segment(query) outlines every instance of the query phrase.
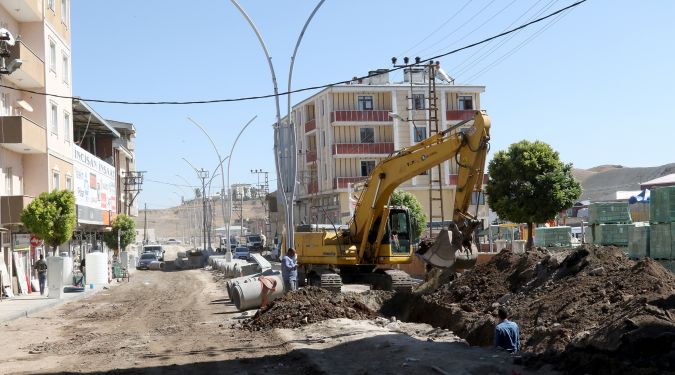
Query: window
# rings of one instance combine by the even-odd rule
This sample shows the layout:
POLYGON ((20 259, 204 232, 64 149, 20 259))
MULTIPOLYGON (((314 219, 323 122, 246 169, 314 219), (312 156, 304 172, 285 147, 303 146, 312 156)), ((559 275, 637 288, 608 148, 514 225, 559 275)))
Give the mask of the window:
POLYGON ((63 23, 67 25, 68 23, 68 5, 67 0, 61 0, 61 18, 63 23))
POLYGON ((473 205, 484 205, 485 203, 485 194, 482 192, 474 192, 476 191, 472 192, 471 203, 473 205))
POLYGON ((427 138, 427 131, 426 127, 415 127, 414 130, 414 142, 420 142, 427 138))
POLYGON ((72 176, 68 175, 66 175, 66 189, 71 191, 73 190, 72 183, 72 176))
POLYGON ((373 110, 373 97, 371 96, 358 96, 358 110, 364 111, 367 110, 373 110))
POLYGON ((425 98, 424 94, 413 94, 413 108, 416 110, 422 110, 426 108, 425 103, 425 98))
POLYGON ((326 145, 325 135, 325 131, 322 131, 321 134, 321 147, 325 147, 326 145))
POLYGON ((361 161, 361 176, 369 176, 374 168, 375 168, 375 161, 373 160, 370 160, 366 161, 361 161))
POLYGON ((64 53, 62 53, 62 70, 63 82, 67 84, 69 84, 69 57, 64 53))
POLYGON ((361 128, 360 131, 360 142, 363 143, 374 143, 374 129, 372 128, 361 128))
POLYGON ((1 115, 4 116, 10 116, 11 114, 10 101, 10 97, 9 93, 2 93, 0 96, 1 107, 0 110, 2 111, 1 115))
POLYGON ((9 167, 5 169, 5 195, 9 196, 13 195, 12 173, 12 169, 13 168, 9 167))
POLYGON ((50 119, 51 123, 51 132, 57 136, 58 138, 58 107, 55 103, 51 103, 50 119))
POLYGON ((472 96, 459 96, 458 101, 458 109, 461 110, 470 110, 474 109, 473 107, 473 103, 472 96))
POLYGON ((54 42, 50 39, 49 41, 50 55, 50 70, 54 72, 56 72, 56 46, 54 42))
POLYGON ((48 9, 53 10, 55 10, 55 0, 49 0, 47 1, 48 7, 48 9))
POLYGON ((321 100, 320 115, 323 116, 324 114, 324 100, 321 100))
POLYGON ((64 112, 64 139, 68 142, 72 140, 72 135, 70 121, 70 115, 68 112, 64 112))
POLYGON ((327 169, 327 165, 328 164, 324 163, 324 181, 326 181, 328 177, 327 169))
POLYGON ((60 188, 60 172, 57 170, 53 170, 52 179, 52 190, 59 190, 60 188))

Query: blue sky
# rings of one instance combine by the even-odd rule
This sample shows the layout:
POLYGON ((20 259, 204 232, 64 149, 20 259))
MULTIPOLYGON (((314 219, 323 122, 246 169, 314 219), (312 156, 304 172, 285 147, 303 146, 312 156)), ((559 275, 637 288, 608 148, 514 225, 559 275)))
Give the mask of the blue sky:
MULTIPOLYGON (((540 23, 508 39, 442 58, 442 67, 459 82, 486 86, 481 105, 492 118, 492 153, 520 140, 543 140, 559 151, 562 160, 582 169, 608 163, 636 167, 674 163, 672 119, 675 51, 674 1, 590 0, 551 22, 540 23)), ((84 98, 145 101, 223 99, 272 93, 270 74, 262 51, 248 24, 228 0, 195 0, 184 2, 169 0, 89 0, 72 2, 72 52, 74 95, 84 98)), ((377 68, 390 68, 390 57, 417 56, 426 58, 488 37, 525 22, 538 13, 545 14, 574 2, 567 0, 470 0, 416 2, 392 0, 327 0, 310 25, 296 60, 293 84, 294 89, 345 80, 377 68)), ((131 106, 93 103, 93 107, 104 117, 136 124, 138 168, 148 172, 139 203, 155 208, 174 206, 189 189, 165 184, 186 184, 177 174, 197 185, 195 173, 180 157, 185 157, 194 165, 212 170, 218 161, 208 140, 186 117, 201 123, 216 141, 222 154, 227 154, 240 128, 255 115, 259 116, 243 134, 232 157, 231 182, 257 182, 250 169, 266 169, 274 181, 272 126, 275 111, 273 98, 253 101, 190 106, 131 106)), ((300 29, 317 2, 284 0, 272 1, 239 0, 262 32, 272 55, 281 91, 286 89, 290 57, 300 29)), ((293 95, 294 104, 312 92, 293 95)))

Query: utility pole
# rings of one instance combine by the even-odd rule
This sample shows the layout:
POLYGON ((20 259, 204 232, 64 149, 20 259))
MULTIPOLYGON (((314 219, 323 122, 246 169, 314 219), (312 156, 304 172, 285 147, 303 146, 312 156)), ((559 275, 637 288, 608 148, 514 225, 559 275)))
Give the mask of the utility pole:
POLYGON ((143 179, 145 171, 127 171, 122 178, 123 179, 125 199, 129 199, 126 203, 126 214, 131 216, 131 208, 135 200, 139 194, 142 190, 143 179))
MULTIPOLYGON (((197 171, 199 177, 202 181, 202 214, 203 236, 203 242, 204 250, 206 250, 207 242, 207 231, 208 233, 206 214, 207 214, 206 207, 206 180, 209 176, 209 172, 203 168, 197 171)), ((210 243, 208 245, 210 248, 210 243)))
POLYGON ((144 206, 144 231, 143 244, 146 245, 148 240, 147 231, 147 203, 145 203, 144 206))

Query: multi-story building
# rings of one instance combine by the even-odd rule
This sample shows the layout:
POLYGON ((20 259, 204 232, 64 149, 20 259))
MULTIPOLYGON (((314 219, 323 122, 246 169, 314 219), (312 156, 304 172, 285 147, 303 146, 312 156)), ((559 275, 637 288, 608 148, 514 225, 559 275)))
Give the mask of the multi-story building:
POLYGON ((71 62, 70 5, 68 0, 49 0, 43 1, 17 0, 0 2, 0 27, 9 31, 17 42, 9 48, 10 60, 19 59, 23 63, 15 72, 1 76, 2 84, 9 87, 0 89, 0 167, 2 171, 0 179, 0 225, 8 231, 3 234, 2 248, 4 261, 11 269, 11 247, 21 263, 27 265, 33 256, 29 254, 25 241, 26 235, 20 226, 20 213, 34 197, 45 191, 73 188, 73 168, 72 109, 71 62), (36 94, 31 92, 55 94, 63 97, 36 94))
MULTIPOLYGON (((347 223, 351 215, 350 205, 354 204, 354 197, 350 201, 349 192, 354 184, 365 180, 377 163, 392 153, 427 138, 434 129, 435 121, 430 121, 429 102, 430 87, 426 68, 413 67, 405 70, 403 82, 389 82, 389 74, 383 70, 372 72, 368 78, 324 89, 294 106, 291 115, 295 125, 298 153, 298 188, 296 192, 295 221, 309 223, 347 223)), ((438 130, 441 131, 464 120, 473 118, 475 111, 480 109, 480 94, 485 91, 485 86, 458 85, 448 82, 436 82, 435 90, 438 130)), ((442 187, 437 189, 437 193, 443 197, 443 217, 449 221, 452 216, 458 169, 457 163, 452 159, 442 164, 442 187)), ((401 184, 400 188, 415 195, 423 206, 428 217, 440 217, 440 202, 434 200, 433 215, 430 215, 430 175, 428 171, 401 184)), ((473 204, 479 203, 479 216, 487 216, 487 211, 481 195, 475 195, 473 204)), ((436 180, 439 174, 435 169, 431 172, 436 180)))

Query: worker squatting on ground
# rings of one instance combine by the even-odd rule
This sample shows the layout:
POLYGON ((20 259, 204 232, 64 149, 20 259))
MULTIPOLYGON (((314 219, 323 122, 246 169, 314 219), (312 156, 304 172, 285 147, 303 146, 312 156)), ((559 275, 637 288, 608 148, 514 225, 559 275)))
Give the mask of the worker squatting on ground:
POLYGON ((499 307, 497 313, 500 323, 495 327, 494 342, 494 347, 505 350, 511 353, 516 353, 520 350, 519 331, 519 327, 515 322, 508 320, 509 315, 507 310, 503 307, 499 307))
POLYGON ((41 295, 45 295, 44 294, 46 279, 47 265, 44 259, 44 256, 41 254, 38 261, 34 264, 33 268, 37 270, 38 274, 39 286, 41 295))
POLYGON ((297 259, 295 255, 295 251, 293 248, 289 248, 286 253, 286 255, 282 258, 281 265, 282 276, 284 283, 284 291, 287 292, 297 290, 298 275, 297 268, 297 259))

